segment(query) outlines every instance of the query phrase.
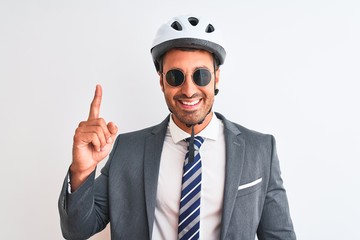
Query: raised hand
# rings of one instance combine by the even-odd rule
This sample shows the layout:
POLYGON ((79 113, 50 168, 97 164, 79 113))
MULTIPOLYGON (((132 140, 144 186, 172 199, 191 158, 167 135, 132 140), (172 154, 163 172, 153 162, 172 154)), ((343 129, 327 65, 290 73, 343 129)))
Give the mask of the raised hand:
POLYGON ((81 122, 75 132, 73 146, 73 160, 70 169, 72 191, 75 191, 86 179, 96 167, 98 163, 108 156, 117 133, 118 128, 114 123, 110 122, 106 124, 105 120, 99 117, 102 98, 102 89, 100 85, 97 84, 94 97, 90 107, 89 118, 85 121, 81 122))

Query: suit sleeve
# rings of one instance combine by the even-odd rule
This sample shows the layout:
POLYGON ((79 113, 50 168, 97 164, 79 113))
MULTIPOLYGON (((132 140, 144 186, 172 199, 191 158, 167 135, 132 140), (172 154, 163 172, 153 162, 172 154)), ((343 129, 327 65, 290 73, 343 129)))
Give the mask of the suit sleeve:
POLYGON ((80 239, 86 239, 102 229, 102 227, 98 224, 96 218, 97 206, 95 206, 94 186, 95 176, 95 170, 82 185, 82 186, 73 193, 69 194, 67 188, 67 181, 68 175, 66 176, 60 196, 58 204, 62 234, 65 239, 73 240, 80 239))
POLYGON ((295 240, 296 236, 293 227, 292 220, 291 220, 286 192, 283 186, 283 182, 281 177, 281 173, 277 154, 276 149, 275 139, 271 136, 272 149, 271 158, 270 172, 267 191, 266 195, 262 214, 257 233, 259 240, 281 239, 286 240, 295 240))
POLYGON ((96 233, 104 229, 109 222, 108 201, 108 171, 112 156, 117 145, 117 140, 105 166, 101 171, 101 175, 95 180, 95 171, 92 172, 84 183, 74 192, 70 194, 68 192, 68 174, 65 178, 59 199, 58 204, 62 234, 65 239, 74 240, 87 239, 96 233))

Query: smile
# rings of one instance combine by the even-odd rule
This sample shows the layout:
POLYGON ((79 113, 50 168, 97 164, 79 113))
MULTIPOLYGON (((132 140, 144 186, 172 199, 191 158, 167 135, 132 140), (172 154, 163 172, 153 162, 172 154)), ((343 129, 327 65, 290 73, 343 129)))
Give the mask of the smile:
POLYGON ((200 101, 202 99, 196 99, 198 100, 191 101, 187 101, 179 100, 181 104, 188 106, 192 106, 197 105, 200 101))

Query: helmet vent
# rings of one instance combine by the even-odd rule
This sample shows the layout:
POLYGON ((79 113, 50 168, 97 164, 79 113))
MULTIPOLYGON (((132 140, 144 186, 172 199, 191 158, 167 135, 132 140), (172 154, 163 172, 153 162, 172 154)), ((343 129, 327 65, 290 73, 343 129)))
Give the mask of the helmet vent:
POLYGON ((172 28, 178 31, 181 31, 182 30, 182 26, 181 25, 178 21, 174 21, 171 25, 172 28))
POLYGON ((197 18, 193 17, 189 17, 188 20, 189 22, 192 26, 196 26, 198 24, 199 20, 197 18))
POLYGON ((210 23, 206 28, 205 32, 208 33, 214 32, 215 29, 210 23))

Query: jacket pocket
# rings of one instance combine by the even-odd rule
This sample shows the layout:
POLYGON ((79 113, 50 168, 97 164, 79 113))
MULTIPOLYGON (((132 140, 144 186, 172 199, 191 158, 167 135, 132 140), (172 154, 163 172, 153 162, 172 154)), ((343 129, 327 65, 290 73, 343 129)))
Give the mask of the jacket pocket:
POLYGON ((262 183, 262 177, 259 178, 253 181, 243 184, 242 184, 238 186, 238 190, 237 197, 246 195, 247 194, 251 193, 257 190, 261 187, 262 183))

